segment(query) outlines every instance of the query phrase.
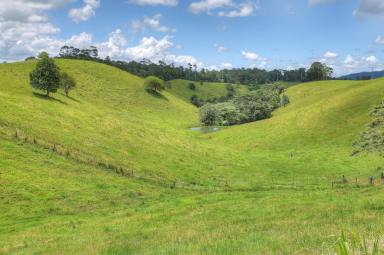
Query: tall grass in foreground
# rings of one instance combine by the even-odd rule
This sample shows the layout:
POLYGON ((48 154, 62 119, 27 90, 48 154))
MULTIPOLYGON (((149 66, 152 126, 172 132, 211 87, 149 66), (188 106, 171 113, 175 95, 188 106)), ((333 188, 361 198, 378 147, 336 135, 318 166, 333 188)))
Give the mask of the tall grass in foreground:
POLYGON ((383 254, 383 253, 384 252, 380 251, 379 239, 375 239, 371 244, 365 239, 361 241, 356 242, 352 242, 347 240, 344 233, 343 232, 337 244, 337 250, 336 254, 339 255, 376 255, 383 254))

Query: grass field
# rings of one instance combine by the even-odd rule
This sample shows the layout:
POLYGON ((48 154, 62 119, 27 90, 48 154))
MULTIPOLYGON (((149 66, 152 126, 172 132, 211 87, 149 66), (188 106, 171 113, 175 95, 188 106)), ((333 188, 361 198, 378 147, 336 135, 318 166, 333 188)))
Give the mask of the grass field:
MULTIPOLYGON (((197 82, 193 82, 185 80, 174 80, 170 82, 170 86, 167 90, 178 97, 183 99, 189 103, 192 95, 196 95, 200 98, 204 100, 215 98, 223 97, 227 95, 226 83, 222 83, 202 82, 204 83, 197 82), (189 87, 190 82, 194 84, 196 89, 192 91, 189 87)), ((236 94, 240 94, 245 93, 249 89, 244 85, 236 84, 232 84, 235 90, 236 94)))
MULTIPOLYGON (((165 91, 162 97, 155 97, 145 92, 142 79, 108 66, 86 61, 56 60, 61 69, 74 76, 78 85, 69 98, 59 93, 48 100, 32 89, 28 82, 28 75, 34 66, 34 61, 0 65, 0 254, 332 254, 342 230, 353 239, 362 236, 371 241, 382 234, 384 211, 383 185, 370 186, 367 181, 370 176, 379 176, 378 167, 383 166, 384 158, 374 154, 352 155, 354 143, 370 121, 369 110, 384 98, 384 80, 359 81, 329 81, 294 85, 287 90, 291 104, 274 112, 273 117, 267 120, 222 129, 218 132, 205 134, 189 130, 198 124, 197 109, 188 102, 191 91, 186 87, 189 81, 172 81, 172 88, 165 91), (340 184, 343 175, 347 178, 348 183, 340 184)), ((226 92, 224 84, 196 84, 200 97, 218 96, 226 92)))

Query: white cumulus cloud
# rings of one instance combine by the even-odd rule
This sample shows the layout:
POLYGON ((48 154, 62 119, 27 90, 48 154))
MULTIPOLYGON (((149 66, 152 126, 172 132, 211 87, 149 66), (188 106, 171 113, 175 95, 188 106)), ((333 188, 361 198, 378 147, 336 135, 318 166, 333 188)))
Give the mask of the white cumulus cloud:
POLYGON ((324 53, 324 58, 327 59, 332 59, 338 57, 338 53, 330 51, 328 51, 324 53))
POLYGON ((72 9, 69 11, 69 15, 75 22, 79 22, 86 21, 95 16, 95 9, 97 9, 100 5, 100 0, 84 0, 84 6, 81 8, 76 8, 72 9))

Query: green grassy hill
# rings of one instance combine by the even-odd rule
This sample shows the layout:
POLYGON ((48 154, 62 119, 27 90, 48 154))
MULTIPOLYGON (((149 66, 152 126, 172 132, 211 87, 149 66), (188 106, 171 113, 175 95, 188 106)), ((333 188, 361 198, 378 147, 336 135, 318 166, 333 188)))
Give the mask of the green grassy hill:
MULTIPOLYGON (((170 85, 167 91, 183 99, 189 103, 192 95, 196 95, 200 98, 204 100, 215 98, 223 97, 227 95, 226 83, 221 83, 203 82, 203 83, 184 80, 174 80, 169 83, 170 85), (192 91, 189 87, 190 82, 194 84, 196 89, 192 91)), ((247 86, 238 84, 233 84, 236 94, 244 93, 248 90, 247 86)))
MULTIPOLYGON (((276 111, 271 119, 223 129, 215 133, 203 134, 189 129, 198 125, 197 109, 188 102, 189 96, 188 81, 172 81, 172 88, 162 93, 164 97, 155 97, 145 92, 142 79, 108 66, 86 61, 56 60, 61 69, 74 76, 78 85, 69 98, 59 93, 48 99, 41 96, 28 85, 28 75, 34 66, 34 62, 0 64, 0 223, 0 254, 293 254, 326 254, 332 252, 340 232, 362 235, 369 238, 381 233, 383 228, 384 204, 382 185, 368 186, 368 176, 379 176, 377 168, 383 165, 384 159, 376 154, 351 156, 354 142, 370 121, 369 110, 384 97, 384 80, 358 82, 350 81, 332 81, 303 84, 287 89, 292 104, 276 111), (339 184, 343 174, 348 180, 348 184, 339 184)), ((209 97, 225 93, 225 85, 196 84, 199 95, 209 97)))

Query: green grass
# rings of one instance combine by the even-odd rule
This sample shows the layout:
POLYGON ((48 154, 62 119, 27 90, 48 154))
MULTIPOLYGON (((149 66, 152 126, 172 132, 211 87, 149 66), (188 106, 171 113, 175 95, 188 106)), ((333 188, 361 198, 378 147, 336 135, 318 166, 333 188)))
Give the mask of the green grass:
MULTIPOLYGON (((87 61, 57 60, 60 68, 76 78, 78 85, 69 98, 59 93, 49 100, 38 95, 28 84, 28 75, 35 62, 0 64, 0 254, 327 254, 336 252, 340 231, 369 238, 380 236, 383 228, 384 198, 383 185, 369 186, 368 177, 379 175, 377 168, 383 166, 384 158, 374 154, 351 155, 354 143, 370 121, 369 110, 381 101, 384 95, 384 80, 360 81, 329 81, 295 85, 286 90, 292 104, 276 111, 271 119, 226 128, 216 133, 204 134, 188 129, 198 125, 197 109, 189 103, 188 81, 172 81, 172 88, 162 93, 164 97, 155 97, 145 92, 142 79, 108 66, 87 61), (134 176, 122 175, 115 169, 120 167, 134 176), (343 174, 348 180, 348 184, 339 184, 343 174)), ((196 83, 197 91, 201 97, 219 96, 226 92, 224 84, 200 84, 196 83)))
MULTIPOLYGON (((227 95, 226 83, 221 83, 203 82, 202 85, 199 81, 193 82, 195 81, 179 80, 170 81, 170 87, 166 90, 189 103, 191 96, 195 94, 200 98, 204 100, 221 97, 223 97, 227 95), (195 90, 192 90, 188 87, 189 83, 194 83, 196 88, 195 90)), ((248 91, 247 86, 238 84, 233 84, 234 87, 237 94, 246 93, 244 92, 248 91)))

